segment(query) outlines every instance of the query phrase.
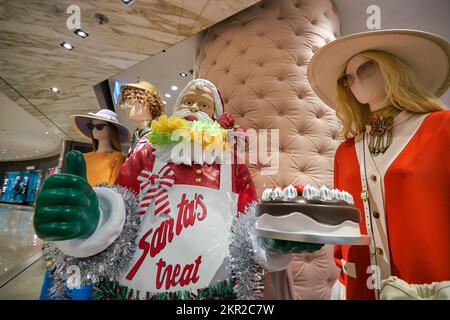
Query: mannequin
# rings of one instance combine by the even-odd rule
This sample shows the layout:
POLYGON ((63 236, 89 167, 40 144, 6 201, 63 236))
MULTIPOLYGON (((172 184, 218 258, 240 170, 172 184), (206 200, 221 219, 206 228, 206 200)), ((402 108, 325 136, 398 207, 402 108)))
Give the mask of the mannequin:
POLYGON ((119 104, 124 111, 129 119, 136 122, 136 129, 131 139, 131 144, 128 153, 128 157, 148 143, 146 136, 151 131, 150 126, 151 121, 157 118, 164 113, 165 107, 164 103, 162 102, 160 94, 154 86, 148 82, 144 81, 140 81, 136 84, 127 84, 121 87, 121 95, 119 99, 119 104))
POLYGON ((449 70, 449 60, 448 41, 424 32, 408 30, 386 30, 347 36, 325 46, 316 53, 309 66, 308 75, 313 88, 322 100, 334 108, 342 124, 342 134, 346 139, 336 151, 334 180, 335 188, 344 189, 351 193, 362 216, 361 231, 372 236, 371 247, 335 245, 335 262, 341 269, 339 283, 335 286, 336 292, 335 298, 360 299, 412 299, 433 298, 438 292, 445 298, 443 287, 449 287, 450 273, 450 201, 448 197, 450 170, 441 160, 450 157, 450 113, 436 97, 448 88, 449 70))
POLYGON ((87 178, 90 185, 94 186, 101 183, 112 184, 116 177, 121 166, 125 160, 125 156, 121 151, 120 143, 128 140, 129 134, 128 129, 118 123, 115 113, 111 110, 103 109, 96 113, 90 113, 87 115, 79 115, 73 116, 73 123, 75 128, 85 137, 91 139, 94 151, 84 154, 87 168, 87 178))

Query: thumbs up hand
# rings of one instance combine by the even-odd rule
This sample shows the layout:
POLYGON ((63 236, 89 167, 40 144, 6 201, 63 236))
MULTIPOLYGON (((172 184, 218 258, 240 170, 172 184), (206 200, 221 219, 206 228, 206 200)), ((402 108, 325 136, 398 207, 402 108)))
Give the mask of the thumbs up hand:
POLYGON ((36 203, 34 219, 34 225, 35 231, 39 238, 48 241, 57 241, 86 238, 93 234, 96 229, 100 215, 97 195, 86 179, 86 165, 83 155, 78 151, 71 151, 66 155, 63 167, 67 173, 59 174, 55 174, 47 178, 42 188, 36 203))

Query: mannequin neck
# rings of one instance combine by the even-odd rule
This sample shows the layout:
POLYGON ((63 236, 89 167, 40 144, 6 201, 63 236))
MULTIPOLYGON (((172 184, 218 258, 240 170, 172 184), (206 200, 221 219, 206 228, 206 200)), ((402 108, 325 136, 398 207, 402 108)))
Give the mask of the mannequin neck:
POLYGON ((371 103, 369 103, 369 107, 371 112, 375 112, 393 104, 391 102, 389 99, 384 98, 383 100, 375 101, 371 103))
POLYGON ((96 152, 104 152, 113 151, 113 149, 109 140, 110 139, 106 139, 104 140, 98 140, 98 146, 96 152))
POLYGON ((151 121, 152 120, 142 120, 137 122, 137 128, 140 130, 147 127, 150 127, 151 121))

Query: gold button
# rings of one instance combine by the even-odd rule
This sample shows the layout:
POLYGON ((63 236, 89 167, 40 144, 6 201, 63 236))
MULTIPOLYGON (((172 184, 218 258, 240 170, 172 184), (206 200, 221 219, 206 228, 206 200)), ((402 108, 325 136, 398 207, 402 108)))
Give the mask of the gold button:
POLYGON ((202 172, 202 170, 201 169, 197 169, 196 172, 196 174, 201 174, 202 172))
POLYGON ((382 256, 383 255, 383 251, 382 248, 378 247, 376 249, 376 254, 382 256))
POLYGON ((379 212, 375 211, 373 213, 373 217, 377 219, 381 218, 380 217, 380 216, 379 212))
POLYGON ((200 183, 201 182, 201 178, 197 178, 196 177, 195 182, 200 183))

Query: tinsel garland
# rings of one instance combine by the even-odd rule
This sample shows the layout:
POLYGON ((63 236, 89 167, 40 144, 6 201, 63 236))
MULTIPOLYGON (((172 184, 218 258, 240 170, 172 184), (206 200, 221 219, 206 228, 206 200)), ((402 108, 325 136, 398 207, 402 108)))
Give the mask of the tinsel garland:
POLYGON ((141 294, 141 292, 133 290, 121 285, 117 282, 105 281, 94 287, 93 292, 94 299, 99 300, 227 300, 236 299, 231 281, 224 281, 196 291, 182 291, 170 292, 154 293, 146 292, 145 294, 141 294))
POLYGON ((135 241, 139 231, 141 219, 137 213, 138 203, 137 197, 127 189, 119 186, 97 185, 100 187, 109 187, 121 194, 125 203, 126 213, 125 221, 122 232, 118 238, 107 248, 103 251, 93 256, 85 258, 77 258, 68 256, 63 253, 50 242, 45 244, 43 251, 44 259, 50 262, 50 271, 53 276, 53 284, 49 289, 48 295, 50 299, 64 299, 68 298, 68 291, 66 285, 66 281, 71 266, 76 266, 80 270, 81 284, 91 283, 95 284, 104 280, 117 281, 122 273, 127 269, 133 257, 136 247, 135 241))
POLYGON ((234 217, 232 223, 231 229, 230 244, 229 248, 230 256, 231 271, 233 276, 234 289, 237 299, 242 300, 253 300, 262 299, 264 286, 263 281, 263 269, 258 265, 250 234, 255 226, 256 218, 255 214, 256 202, 252 202, 247 208, 245 213, 234 217))

